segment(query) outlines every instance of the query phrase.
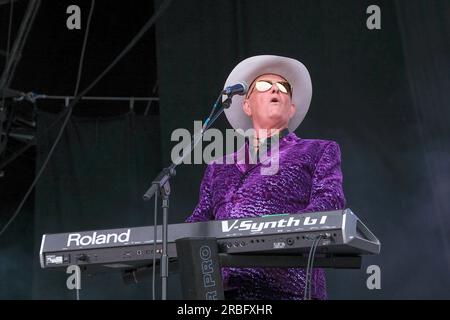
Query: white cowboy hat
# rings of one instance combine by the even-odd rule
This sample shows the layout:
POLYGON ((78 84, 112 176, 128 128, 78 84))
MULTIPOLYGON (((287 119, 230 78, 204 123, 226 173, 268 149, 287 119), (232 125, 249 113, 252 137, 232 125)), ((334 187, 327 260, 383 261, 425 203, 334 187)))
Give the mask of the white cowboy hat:
MULTIPOLYGON (((290 120, 288 128, 290 132, 294 132, 303 120, 309 108, 312 95, 312 85, 310 76, 306 67, 300 62, 294 59, 280 56, 270 55, 261 55, 248 58, 242 61, 232 70, 225 83, 224 88, 234 85, 240 82, 244 82, 249 86, 259 76, 263 74, 276 74, 286 79, 291 85, 293 89, 292 102, 296 108, 296 113, 290 120)), ((253 127, 251 118, 245 114, 242 108, 245 96, 240 95, 235 95, 229 108, 225 110, 226 117, 234 129, 241 129, 246 130, 253 127)))

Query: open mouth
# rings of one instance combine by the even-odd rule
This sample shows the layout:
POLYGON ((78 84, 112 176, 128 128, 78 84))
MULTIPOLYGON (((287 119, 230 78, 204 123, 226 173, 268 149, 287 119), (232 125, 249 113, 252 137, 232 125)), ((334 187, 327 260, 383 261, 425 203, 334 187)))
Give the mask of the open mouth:
POLYGON ((278 103, 279 101, 279 99, 274 97, 275 98, 273 98, 269 101, 272 103, 278 103))

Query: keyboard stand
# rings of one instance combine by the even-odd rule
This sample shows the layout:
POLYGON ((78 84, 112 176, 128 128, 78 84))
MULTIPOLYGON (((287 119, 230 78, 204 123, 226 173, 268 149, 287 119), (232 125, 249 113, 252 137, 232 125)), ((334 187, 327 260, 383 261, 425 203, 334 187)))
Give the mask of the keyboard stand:
POLYGON ((192 237, 179 239, 175 241, 178 255, 178 263, 179 265, 183 299, 188 300, 224 300, 224 291, 223 289, 217 240, 216 238, 202 237, 192 237))

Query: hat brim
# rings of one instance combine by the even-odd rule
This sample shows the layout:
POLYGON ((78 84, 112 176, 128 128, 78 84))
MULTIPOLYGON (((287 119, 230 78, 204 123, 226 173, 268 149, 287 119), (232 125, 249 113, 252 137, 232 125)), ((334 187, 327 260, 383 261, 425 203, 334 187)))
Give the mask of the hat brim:
MULTIPOLYGON (((243 81, 249 85, 259 76, 265 74, 276 74, 286 79, 291 85, 293 89, 292 102, 296 108, 296 113, 291 119, 288 126, 290 132, 295 131, 304 119, 309 108, 312 96, 312 85, 310 76, 306 67, 300 61, 290 58, 271 55, 261 55, 248 58, 242 61, 232 70, 225 83, 224 88, 243 81)), ((243 104, 245 96, 235 95, 229 108, 225 110, 225 115, 233 128, 247 130, 253 127, 252 120, 243 110, 243 104)))

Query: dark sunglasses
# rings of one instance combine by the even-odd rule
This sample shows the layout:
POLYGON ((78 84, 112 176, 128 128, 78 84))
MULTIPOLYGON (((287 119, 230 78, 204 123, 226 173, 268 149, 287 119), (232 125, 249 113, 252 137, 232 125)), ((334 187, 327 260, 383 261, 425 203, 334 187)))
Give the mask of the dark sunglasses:
POLYGON ((277 81, 273 82, 269 80, 257 80, 252 90, 248 95, 249 97, 255 87, 257 91, 261 92, 265 92, 271 89, 274 83, 282 93, 289 94, 292 98, 292 88, 290 84, 286 81, 277 81))

